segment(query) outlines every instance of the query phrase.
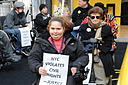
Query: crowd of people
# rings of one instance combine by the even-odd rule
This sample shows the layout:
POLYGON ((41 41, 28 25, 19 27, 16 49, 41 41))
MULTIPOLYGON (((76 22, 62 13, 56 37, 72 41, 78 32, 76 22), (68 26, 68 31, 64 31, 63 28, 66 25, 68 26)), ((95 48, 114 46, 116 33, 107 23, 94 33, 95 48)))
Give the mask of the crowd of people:
MULTIPOLYGON (((31 71, 37 74, 37 77, 33 85, 39 85, 39 83, 41 75, 48 75, 47 71, 43 66, 43 58, 44 53, 57 54, 65 55, 69 55, 69 63, 68 67, 67 84, 65 85, 82 85, 82 81, 78 84, 76 81, 74 76, 75 76, 77 72, 81 67, 85 67, 87 66, 89 62, 89 58, 88 53, 92 53, 92 49, 88 49, 92 47, 92 43, 85 43, 81 42, 84 40, 88 40, 92 38, 99 39, 97 38, 102 38, 103 43, 99 43, 95 44, 94 55, 93 67, 95 76, 95 82, 96 84, 107 85, 112 85, 111 76, 114 72, 114 64, 111 51, 113 42, 115 37, 117 33, 118 25, 116 22, 116 20, 113 15, 107 13, 107 9, 105 8, 103 3, 95 3, 94 7, 89 4, 89 0, 78 0, 78 2, 79 6, 75 9, 74 10, 71 16, 71 20, 67 15, 61 16, 57 16, 51 17, 48 13, 48 9, 46 5, 42 3, 39 7, 40 12, 36 17, 34 20, 35 29, 38 31, 39 35, 34 43, 34 44, 28 57, 28 64, 31 71), (79 25, 79 29, 77 31, 72 28, 79 25), (75 36, 79 33, 79 38, 75 36)), ((11 34, 13 34, 17 36, 20 42, 21 42, 21 37, 19 29, 20 28, 28 26, 25 16, 24 9, 24 3, 18 1, 14 3, 14 9, 10 12, 7 15, 3 25, 4 31, 0 30, 0 41, 4 44, 0 45, 0 46, 5 47, 6 52, 8 52, 6 58, 16 62, 20 60, 21 59, 16 58, 11 46, 11 44, 8 37, 6 33, 11 34)))

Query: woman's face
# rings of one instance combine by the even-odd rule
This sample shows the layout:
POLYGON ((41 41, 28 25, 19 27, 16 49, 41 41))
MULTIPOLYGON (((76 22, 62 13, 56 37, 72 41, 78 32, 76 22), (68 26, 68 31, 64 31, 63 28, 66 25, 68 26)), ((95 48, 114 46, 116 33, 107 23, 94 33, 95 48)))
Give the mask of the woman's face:
POLYGON ((61 23, 57 21, 53 21, 52 20, 51 25, 49 28, 49 32, 51 36, 54 40, 58 40, 62 38, 64 33, 64 29, 61 24, 61 23))
POLYGON ((101 18, 100 14, 98 13, 92 13, 90 16, 91 22, 94 24, 96 24, 100 22, 101 18))

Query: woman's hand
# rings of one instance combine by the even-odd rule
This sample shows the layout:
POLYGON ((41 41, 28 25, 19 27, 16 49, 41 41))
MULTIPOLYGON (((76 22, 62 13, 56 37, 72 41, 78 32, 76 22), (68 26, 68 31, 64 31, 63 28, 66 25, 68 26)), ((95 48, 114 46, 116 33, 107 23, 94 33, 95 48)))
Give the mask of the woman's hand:
POLYGON ((42 75, 47 75, 47 71, 42 67, 39 67, 39 74, 42 75))
POLYGON ((77 67, 73 67, 71 68, 72 76, 73 74, 74 76, 77 71, 77 67))

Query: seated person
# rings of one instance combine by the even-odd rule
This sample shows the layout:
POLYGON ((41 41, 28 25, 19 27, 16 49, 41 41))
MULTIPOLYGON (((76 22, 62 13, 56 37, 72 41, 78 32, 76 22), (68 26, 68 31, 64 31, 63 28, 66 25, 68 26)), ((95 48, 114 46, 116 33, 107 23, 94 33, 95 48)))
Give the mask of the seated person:
MULTIPOLYGON (((71 33, 67 32, 66 31, 71 28, 70 27, 71 24, 69 20, 63 20, 63 18, 57 17, 53 17, 49 22, 48 26, 47 28, 50 34, 50 36, 45 36, 47 37, 46 39, 42 38, 37 38, 36 42, 35 42, 30 54, 29 58, 28 56, 28 61, 29 67, 31 71, 36 73, 37 74, 37 78, 35 84, 33 85, 39 85, 40 76, 42 75, 46 75, 48 74, 44 67, 43 66, 43 53, 49 53, 56 54, 69 55, 69 60, 68 73, 67 77, 68 77, 66 85, 76 85, 77 82, 75 80, 73 76, 81 66, 84 67, 88 64, 89 60, 89 58, 85 51, 83 46, 81 42, 70 34, 71 33)), ((79 82, 83 83, 80 81, 79 81, 79 82)), ((80 85, 82 85, 81 83, 80 85)))
POLYGON ((21 60, 21 56, 16 55, 13 51, 12 46, 9 39, 7 34, 2 30, 0 30, 0 52, 6 56, 3 56, 4 59, 11 62, 16 62, 20 60, 21 60))
POLYGON ((29 25, 27 24, 24 11, 24 4, 25 3, 21 2, 18 1, 14 3, 14 9, 8 13, 5 20, 4 21, 3 28, 5 32, 9 34, 13 34, 16 35, 19 41, 20 43, 21 41, 21 37, 20 30, 17 28, 21 28, 29 25))
MULTIPOLYGON (((90 9, 88 13, 89 17, 88 18, 88 23, 85 23, 81 25, 79 29, 79 33, 81 37, 81 41, 85 40, 89 40, 91 38, 96 38, 94 39, 101 38, 103 39, 101 40, 105 42, 103 43, 95 44, 97 45, 95 50, 94 51, 94 69, 93 67, 94 71, 96 80, 96 84, 105 85, 112 85, 112 82, 110 82, 111 80, 111 76, 114 72, 113 61, 112 56, 110 50, 112 46, 113 36, 112 31, 111 33, 111 28, 107 23, 102 20, 103 16, 103 12, 102 8, 98 7, 93 7, 95 8, 90 9)), ((85 46, 85 48, 88 44, 87 43, 83 43, 85 46)))
POLYGON ((51 19, 49 14, 48 13, 48 9, 46 5, 45 4, 41 4, 39 7, 40 11, 39 15, 38 13, 34 21, 35 25, 35 29, 36 27, 38 34, 39 32, 39 37, 41 34, 41 36, 45 35, 49 36, 49 34, 47 30, 47 26, 50 19, 51 19))

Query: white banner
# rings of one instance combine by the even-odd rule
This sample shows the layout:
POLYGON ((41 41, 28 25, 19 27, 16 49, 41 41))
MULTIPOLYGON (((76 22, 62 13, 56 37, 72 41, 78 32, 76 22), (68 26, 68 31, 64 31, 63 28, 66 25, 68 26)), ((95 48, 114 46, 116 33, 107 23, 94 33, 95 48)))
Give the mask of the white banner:
POLYGON ((41 77, 39 85, 66 85, 67 79, 68 68, 69 56, 68 55, 54 54, 44 53, 43 58, 43 66, 45 69, 46 70, 47 70, 48 75, 41 75, 41 77))
POLYGON ((30 31, 29 27, 22 27, 24 28, 19 28, 21 35, 21 45, 22 47, 27 46, 31 46, 31 40, 30 31))

